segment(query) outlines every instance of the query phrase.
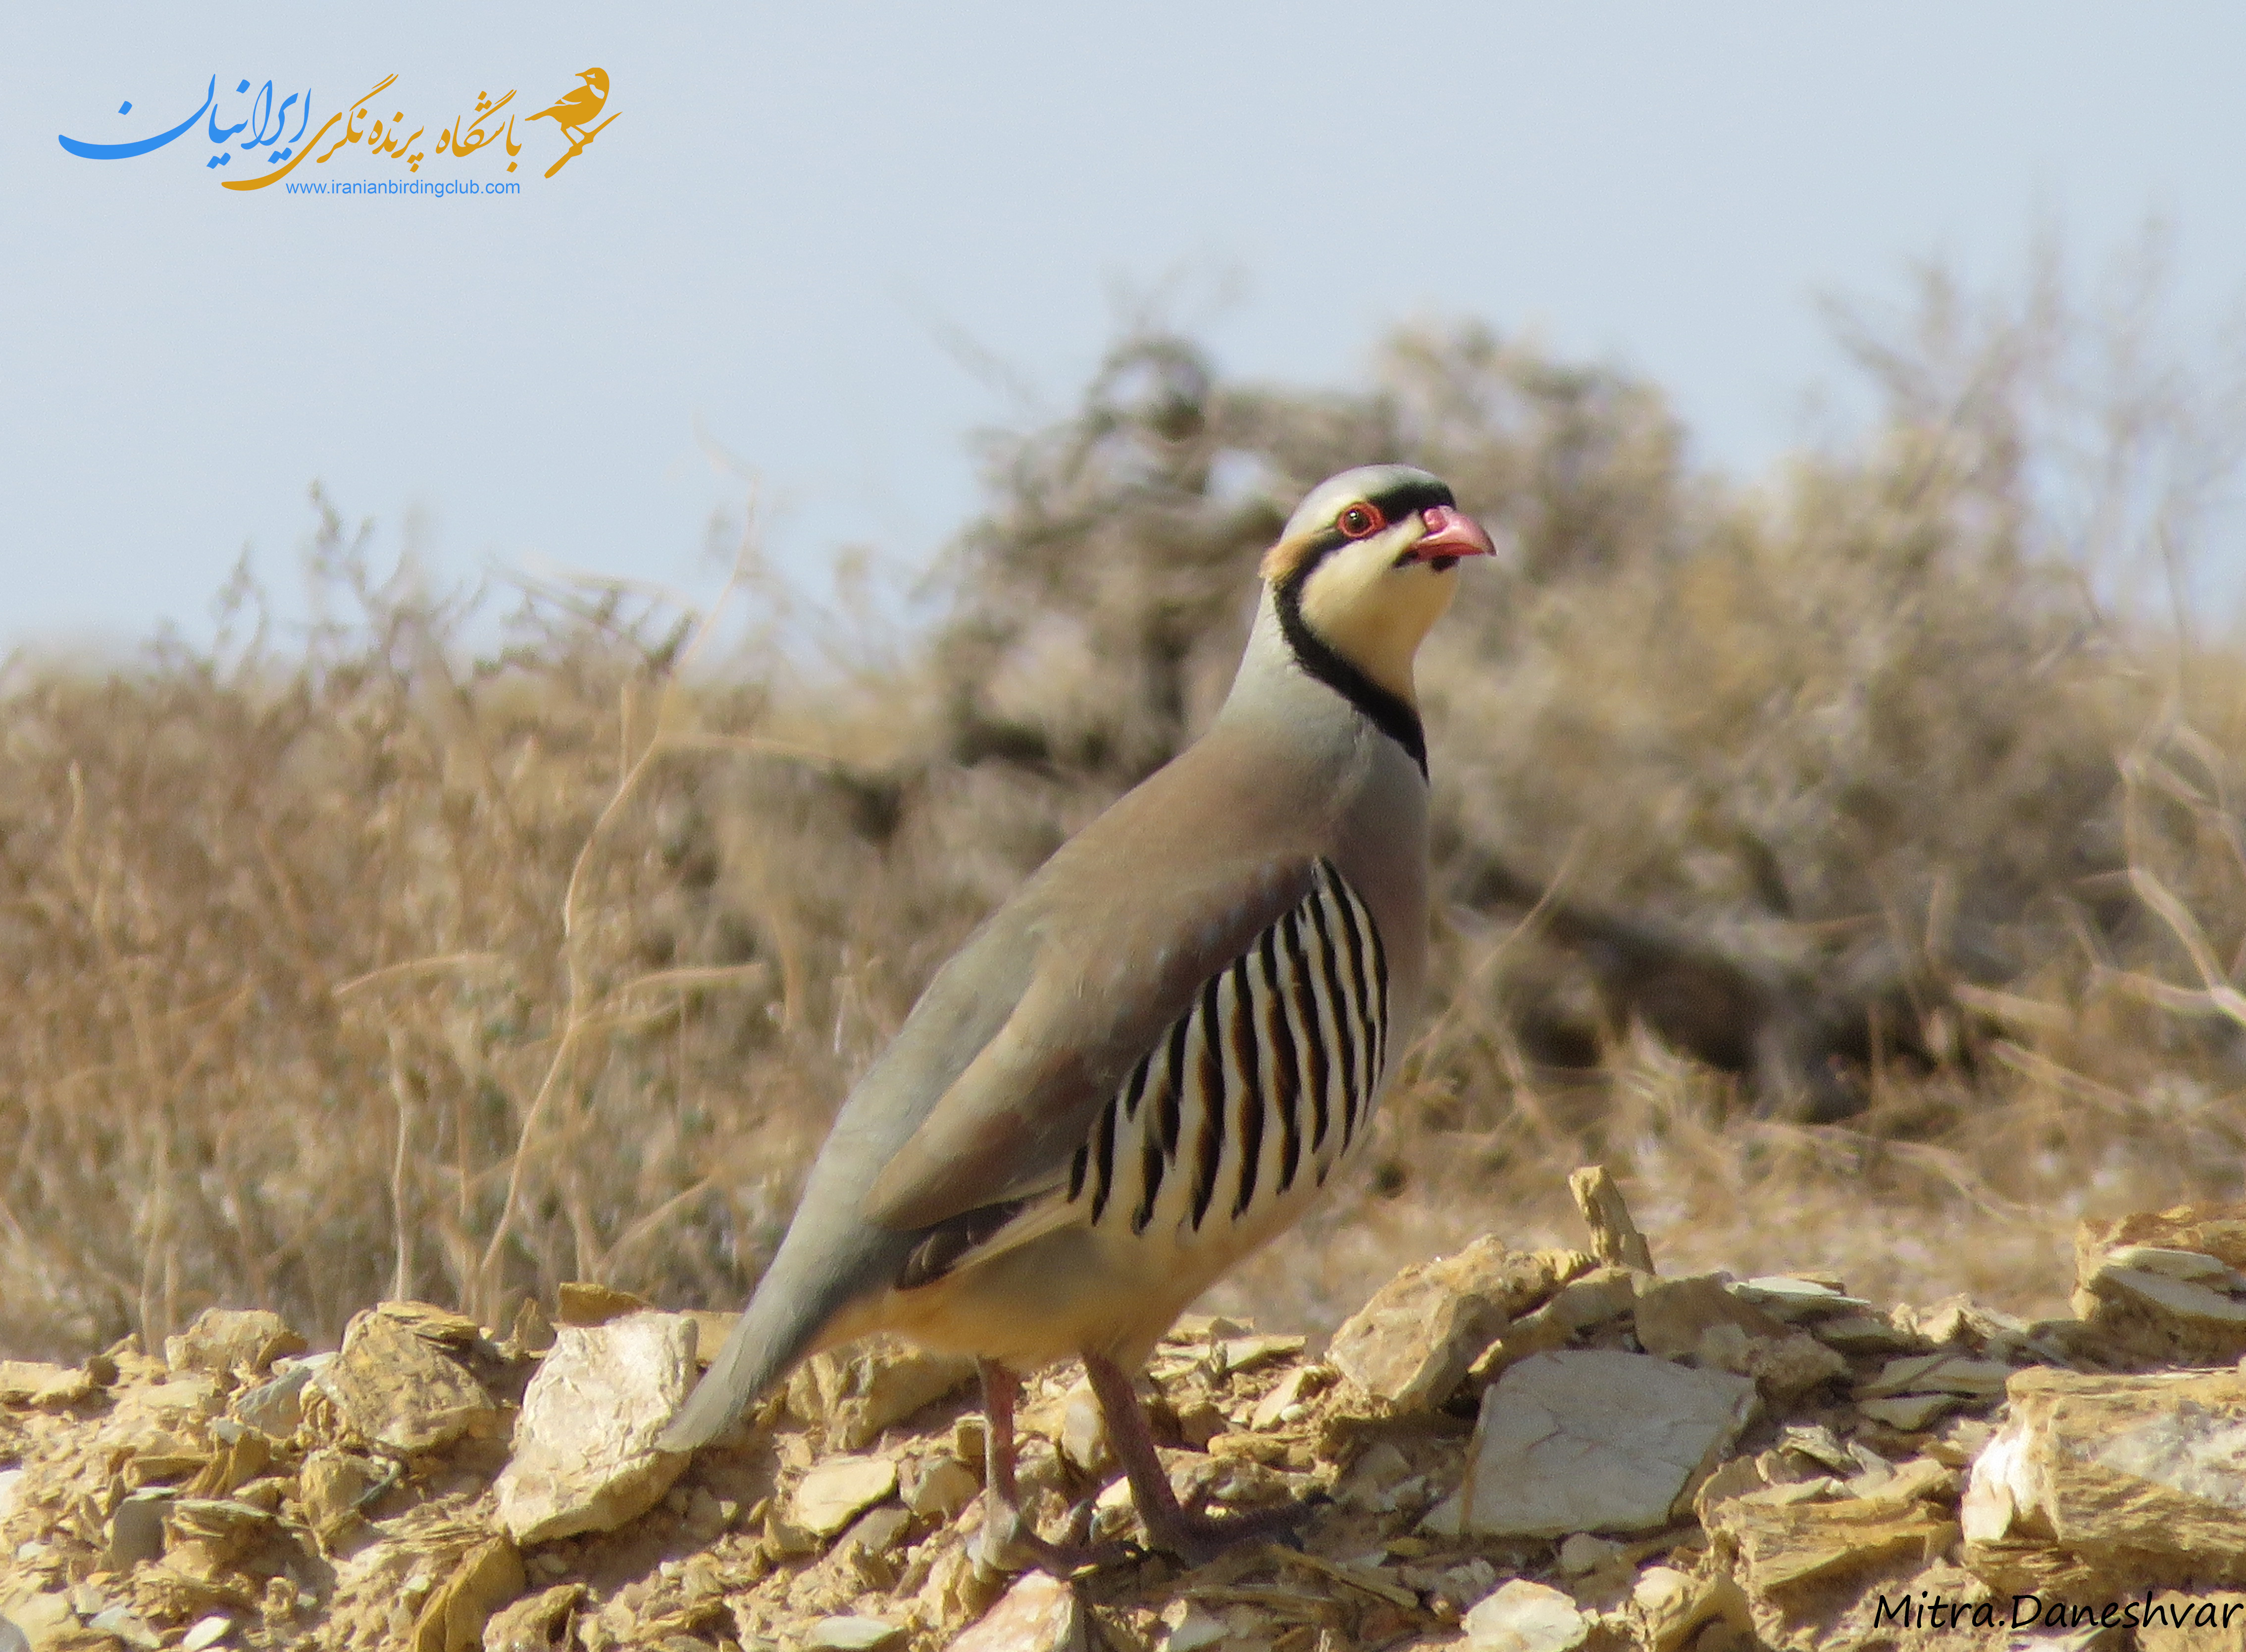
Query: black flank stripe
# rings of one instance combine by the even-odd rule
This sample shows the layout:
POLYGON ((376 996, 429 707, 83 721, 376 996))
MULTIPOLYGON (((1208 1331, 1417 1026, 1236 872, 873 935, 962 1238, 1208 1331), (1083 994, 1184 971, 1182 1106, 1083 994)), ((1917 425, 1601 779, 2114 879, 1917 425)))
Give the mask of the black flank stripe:
POLYGON ((1341 1141, 1346 1146, 1353 1134, 1355 1096, 1357 1083, 1357 1054, 1351 1023, 1351 1005, 1340 973, 1338 951, 1327 920, 1328 891, 1322 887, 1310 908, 1320 941, 1319 955, 1326 991, 1326 1001, 1332 1006, 1335 1026, 1341 1046, 1335 1053, 1342 1096, 1343 1113, 1341 1141))
POLYGON ((1386 1041, 1389 1030, 1389 975, 1385 949, 1377 924, 1367 907, 1365 910, 1365 924, 1370 938, 1377 997, 1372 1007, 1377 1038, 1374 1073, 1376 1081, 1385 1067, 1386 1041))
POLYGON ((1312 1112, 1311 1147, 1314 1152, 1324 1145, 1329 1125, 1328 1093, 1330 1068, 1312 970, 1303 944, 1301 908, 1287 914, 1281 932, 1289 954, 1289 997, 1302 1012, 1307 1050, 1307 1078, 1312 1112))
POLYGON ((1234 1013, 1229 1032, 1242 1079, 1239 1108, 1241 1166, 1232 1216, 1236 1222, 1250 1207, 1257 1180, 1265 1112, 1260 1067, 1259 1031, 1255 1013, 1249 957, 1244 954, 1233 966, 1234 1013))
POLYGON ((1084 1186, 1088 1163, 1089 1150, 1087 1145, 1079 1146, 1072 1160, 1067 1202, 1072 1204, 1080 1197, 1084 1186))
POLYGON ((1200 1060, 1201 1129, 1198 1140, 1191 1212, 1191 1223, 1197 1231, 1211 1202, 1222 1163, 1224 1130, 1223 1105, 1225 1088, 1221 1040, 1220 989, 1222 976, 1211 976, 1205 988, 1199 1020, 1202 1029, 1200 1060))
POLYGON ((1152 1217, 1164 1175, 1167 1160, 1159 1142, 1150 1134, 1143 1137, 1141 1146, 1142 1192, 1140 1202, 1132 1216, 1131 1227, 1134 1234, 1142 1234, 1152 1217))
POLYGON ((1126 1123, 1134 1122, 1148 1084, 1151 1066, 1154 1058, 1154 1052, 1150 1051, 1134 1071, 1124 1093, 1123 1106, 1123 1118, 1126 1123))
POLYGON ((1162 1154, 1173 1163, 1176 1159, 1181 1127, 1181 1104, 1186 1078, 1186 1055, 1192 1018, 1190 1013, 1181 1016, 1171 1030, 1168 1051, 1167 1072, 1159 1106, 1160 1143, 1162 1154))
POLYGON ((1282 1194, 1290 1187, 1298 1166, 1302 1145, 1298 1113, 1300 1078, 1285 989, 1282 984, 1277 953, 1277 929, 1267 929, 1261 941, 1260 955, 1267 992, 1264 1031, 1272 1047, 1273 1102, 1282 1125, 1283 1138, 1277 1189, 1282 1194))
POLYGON ((1371 913, 1344 882, 1339 887, 1351 944, 1351 965, 1358 986, 1358 1007, 1367 1060, 1364 1098, 1368 1106, 1380 1076, 1381 996, 1378 981, 1378 962, 1372 948, 1371 913))
POLYGON ((1095 1139, 1096 1156, 1096 1176, 1093 1185, 1091 1220, 1094 1226, 1100 1220, 1113 1189, 1120 1098, 1113 1098, 1103 1111, 1095 1139))
MULTIPOLYGON (((1328 868, 1334 880, 1339 921, 1346 940, 1353 996, 1347 1002, 1356 1016, 1357 1025, 1348 1034, 1353 1057, 1361 1054, 1365 1064, 1362 1081, 1352 1084, 1345 1103, 1344 1141, 1351 1140, 1360 1105, 1369 1100, 1376 1074, 1371 1064, 1373 1053, 1369 1014, 1370 991, 1365 968, 1364 944, 1351 897, 1337 874, 1328 868)), ((1352 1073, 1358 1065, 1352 1059, 1352 1073)))

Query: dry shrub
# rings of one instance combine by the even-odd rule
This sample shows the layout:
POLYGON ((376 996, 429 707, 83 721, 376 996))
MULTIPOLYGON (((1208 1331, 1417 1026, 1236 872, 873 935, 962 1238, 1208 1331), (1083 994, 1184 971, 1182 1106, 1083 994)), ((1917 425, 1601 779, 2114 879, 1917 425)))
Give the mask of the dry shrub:
POLYGON ((2077 1216, 2239 1193, 2246 914, 2246 659, 2143 603, 2147 569, 2181 583, 2233 431, 2196 381, 2161 369, 2137 308, 2103 322, 2045 281, 2012 306, 1976 306, 1932 276, 1905 320, 1848 330, 1884 407, 1870 429, 1742 486, 1696 472, 1657 390, 1472 328, 1399 332, 1355 393, 1226 384, 1186 340, 1128 337, 1065 420, 987 443, 989 500, 938 574, 934 624, 875 645, 839 623, 807 664, 804 623, 766 612, 743 641, 620 587, 531 588, 509 616, 375 577, 330 512, 313 557, 334 618, 282 642, 238 589, 235 629, 208 651, 161 642, 124 665, 20 658, 0 682, 0 961, 12 1011, 0 1059, 0 1349, 40 1353, 174 1329, 205 1302, 271 1305, 323 1336, 382 1294, 454 1302, 495 1322, 564 1278, 593 1277, 681 1303, 735 1298, 767 1258, 831 1110, 967 929, 1059 842, 1207 723, 1244 635, 1251 566, 1297 490, 1343 465, 1400 457, 1440 470, 1509 545, 1508 569, 1477 569, 1422 663, 1436 780, 1437 996, 1358 1173, 1217 1298, 1282 1322, 1330 1323, 1398 1262, 1493 1228, 1522 1242, 1575 1238, 1564 1171, 1596 1157, 1622 1173, 1665 1267, 1839 1267, 1860 1289, 2056 1308, 2077 1216))

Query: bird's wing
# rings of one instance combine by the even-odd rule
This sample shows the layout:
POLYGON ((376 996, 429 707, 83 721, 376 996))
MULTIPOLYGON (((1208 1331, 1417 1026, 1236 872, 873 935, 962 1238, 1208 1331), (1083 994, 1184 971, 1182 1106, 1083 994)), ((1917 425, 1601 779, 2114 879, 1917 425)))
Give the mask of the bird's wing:
POLYGON ((568 94, 553 105, 526 118, 530 120, 543 118, 555 118, 558 120, 597 109, 598 104, 589 104, 582 89, 568 94))
MULTIPOLYGON (((1030 917, 1016 943, 1033 947, 1033 964, 1009 1016, 941 1094, 924 1119, 876 1175, 860 1205, 864 1220, 893 1232, 924 1228, 985 1207, 1025 1197, 1058 1183, 1116 1087, 1215 975, 1233 962, 1312 889, 1316 861, 1308 856, 1209 858, 1194 872, 1170 860, 1133 880, 1117 868, 1079 868, 1083 894, 1061 893, 1030 917)), ((971 992, 972 981, 961 980, 951 989, 971 992)))

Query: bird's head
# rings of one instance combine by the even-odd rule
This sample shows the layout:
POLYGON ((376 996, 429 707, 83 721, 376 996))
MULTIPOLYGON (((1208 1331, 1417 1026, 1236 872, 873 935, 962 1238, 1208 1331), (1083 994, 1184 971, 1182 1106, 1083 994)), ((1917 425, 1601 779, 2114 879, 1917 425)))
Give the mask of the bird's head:
POLYGON ((1298 655, 1323 648, 1389 693, 1408 703, 1413 700, 1412 664, 1419 644, 1451 602, 1461 559, 1494 554, 1493 541, 1482 527, 1458 509, 1451 488, 1431 473, 1398 464, 1344 471, 1315 487, 1298 506, 1261 565, 1281 621, 1298 655))
POLYGON ((604 70, 599 67, 595 67, 581 72, 580 78, 594 90, 604 95, 609 89, 609 78, 604 70))

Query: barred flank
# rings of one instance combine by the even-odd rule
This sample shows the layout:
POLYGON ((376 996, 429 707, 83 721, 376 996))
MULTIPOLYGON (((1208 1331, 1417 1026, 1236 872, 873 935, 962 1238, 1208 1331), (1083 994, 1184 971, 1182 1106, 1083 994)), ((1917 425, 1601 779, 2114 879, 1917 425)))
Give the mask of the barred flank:
POLYGON ((1141 1234, 1153 1223, 1197 1232, 1213 1221, 1246 1222, 1292 1189, 1307 1166, 1319 1184, 1356 1140, 1371 1108, 1386 1057, 1389 978, 1385 948, 1368 908, 1331 863, 1322 862, 1312 892, 1235 962, 1210 980, 1192 1006, 1137 1065, 1071 1164, 1067 1195, 1095 1228, 1112 1216, 1141 1234))

